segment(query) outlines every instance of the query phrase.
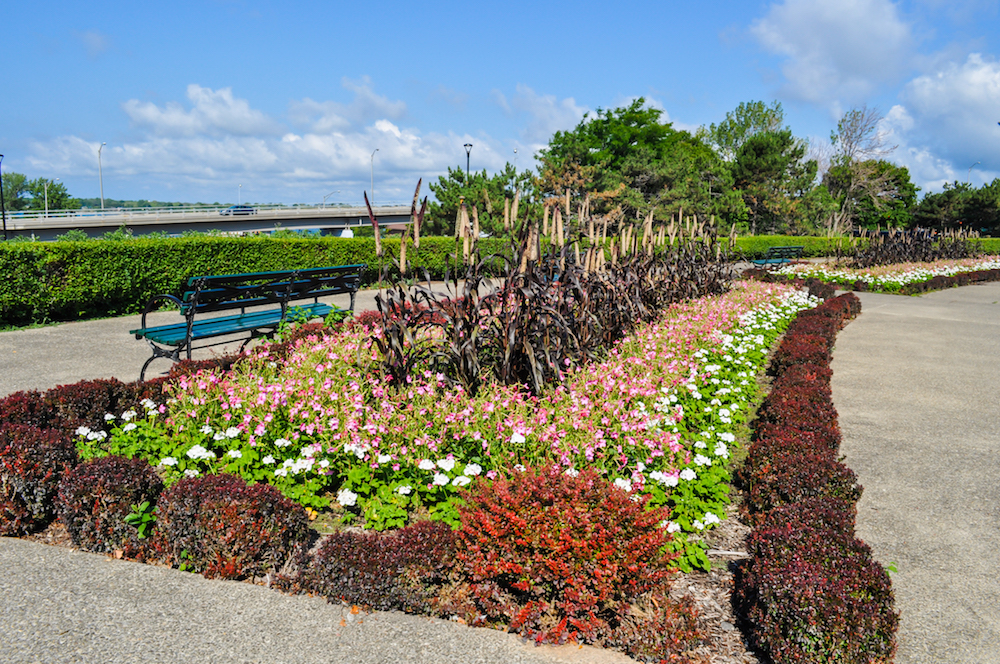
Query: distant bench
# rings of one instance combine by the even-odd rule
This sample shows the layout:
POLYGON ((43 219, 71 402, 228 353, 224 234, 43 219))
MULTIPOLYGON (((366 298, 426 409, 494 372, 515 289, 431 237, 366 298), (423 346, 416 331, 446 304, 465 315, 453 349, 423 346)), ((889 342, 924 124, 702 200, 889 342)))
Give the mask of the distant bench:
POLYGON ((763 258, 751 260, 756 266, 766 266, 782 264, 800 258, 803 252, 804 246, 777 246, 769 248, 763 258))
POLYGON ((138 339, 146 339, 154 354, 145 362, 140 373, 140 382, 144 380, 144 374, 150 363, 159 356, 180 362, 182 352, 190 359, 193 348, 207 348, 228 342, 220 341, 194 346, 200 341, 249 332, 241 350, 254 338, 270 336, 286 321, 322 318, 339 309, 319 302, 320 297, 341 294, 350 294, 350 312, 354 309, 356 292, 359 288, 364 264, 243 274, 191 277, 187 283, 188 290, 180 298, 167 294, 156 295, 149 300, 142 316, 142 327, 128 331, 138 339), (156 309, 162 299, 178 305, 185 321, 147 328, 146 319, 148 314, 156 309), (217 317, 203 317, 204 313, 238 310, 239 314, 217 317), (277 308, 257 309, 247 313, 246 308, 277 304, 277 308), (295 306, 290 303, 311 299, 312 303, 295 306))

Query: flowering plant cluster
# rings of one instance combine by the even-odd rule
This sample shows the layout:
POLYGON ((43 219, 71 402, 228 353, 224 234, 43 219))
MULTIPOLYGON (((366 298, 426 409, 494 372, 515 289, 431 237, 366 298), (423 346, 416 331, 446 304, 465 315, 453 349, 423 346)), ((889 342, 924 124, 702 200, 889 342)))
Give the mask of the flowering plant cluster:
POLYGON ((801 314, 790 326, 774 357, 772 390, 760 408, 747 461, 736 476, 744 491, 744 508, 754 529, 748 538, 749 563, 737 580, 736 601, 750 622, 753 641, 776 662, 890 662, 894 653, 898 614, 894 611, 891 585, 886 571, 872 557, 870 548, 854 536, 855 505, 862 492, 853 472, 837 460, 840 437, 836 413, 831 400, 829 359, 836 332, 861 311, 857 296, 848 293, 801 314))
POLYGON ((392 388, 378 371, 370 335, 377 332, 356 324, 339 330, 318 329, 278 355, 265 345, 225 372, 211 371, 178 378, 167 404, 144 403, 141 407, 107 419, 104 429, 78 429, 83 458, 108 454, 143 457, 159 468, 167 486, 181 478, 230 471, 249 481, 270 483, 288 497, 313 510, 334 509, 346 520, 362 519, 368 528, 402 527, 419 508, 456 527, 465 489, 480 475, 489 479, 526 467, 557 466, 572 474, 591 467, 624 490, 649 496, 651 507, 670 506, 673 514, 662 524, 674 535, 681 569, 708 566, 698 534, 720 522, 728 502, 728 460, 758 389, 756 380, 771 344, 795 313, 817 302, 801 292, 777 285, 744 281, 727 294, 673 305, 659 321, 643 326, 611 348, 603 361, 568 370, 563 384, 537 396, 518 386, 485 383, 474 398, 440 374, 426 369, 402 389, 392 388))
POLYGON ((778 274, 802 278, 815 278, 825 282, 853 288, 857 290, 874 290, 893 293, 899 292, 908 286, 930 281, 936 277, 949 277, 965 273, 1000 270, 1000 256, 986 256, 988 257, 945 260, 939 260, 927 263, 906 263, 871 267, 862 269, 819 264, 799 263, 787 265, 774 271, 778 274))

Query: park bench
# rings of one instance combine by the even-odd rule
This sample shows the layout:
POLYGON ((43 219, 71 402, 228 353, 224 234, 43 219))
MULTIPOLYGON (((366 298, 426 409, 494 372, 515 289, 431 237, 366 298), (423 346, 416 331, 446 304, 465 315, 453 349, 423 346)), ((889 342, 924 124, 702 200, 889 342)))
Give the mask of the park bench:
POLYGON ((780 265, 801 257, 804 247, 802 246, 776 246, 768 248, 763 258, 751 260, 755 265, 763 267, 774 265, 780 265))
POLYGON ((146 339, 154 353, 142 367, 139 380, 143 382, 146 369, 155 358, 162 357, 178 362, 183 352, 190 360, 193 348, 206 348, 230 342, 216 339, 249 332, 240 350, 255 338, 272 336, 281 325, 290 320, 307 320, 326 317, 335 310, 345 311, 319 302, 320 297, 342 294, 350 294, 349 312, 353 310, 364 264, 242 274, 191 277, 187 282, 187 289, 180 298, 169 294, 156 295, 149 300, 142 315, 141 327, 130 331, 138 339, 146 339), (177 323, 147 327, 146 320, 148 314, 159 307, 162 301, 172 302, 179 307, 184 320, 177 323), (238 314, 208 317, 203 314, 239 310, 238 314), (293 304, 311 299, 311 303, 293 304), (213 341, 196 346, 201 341, 213 341))

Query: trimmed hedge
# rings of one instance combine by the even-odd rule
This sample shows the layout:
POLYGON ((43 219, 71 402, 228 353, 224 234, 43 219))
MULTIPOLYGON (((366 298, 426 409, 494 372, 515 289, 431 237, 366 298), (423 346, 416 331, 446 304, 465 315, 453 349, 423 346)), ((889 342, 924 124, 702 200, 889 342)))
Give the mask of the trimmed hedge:
POLYGON ((853 472, 837 460, 840 436, 830 388, 830 355, 836 331, 860 312, 860 300, 850 292, 802 314, 790 326, 771 363, 772 390, 760 407, 746 462, 735 475, 744 492, 743 513, 753 528, 747 540, 749 559, 739 571, 734 586, 734 602, 750 625, 750 641, 776 664, 842 662, 846 664, 890 663, 896 649, 898 614, 894 609, 891 583, 885 569, 874 560, 869 547, 854 536, 856 505, 862 491, 853 472))
MULTIPOLYGON (((188 277, 210 274, 228 274, 363 263, 369 267, 362 275, 364 284, 376 281, 383 266, 390 267, 390 277, 399 276, 392 263, 399 250, 399 238, 385 238, 383 259, 375 256, 374 238, 351 238, 191 237, 187 238, 73 242, 0 243, 0 273, 6 276, 0 284, 0 327, 139 313, 150 297, 164 292, 180 296, 188 277)), ((456 251, 453 238, 422 237, 419 251, 408 247, 407 258, 411 275, 421 276, 425 268, 432 278, 442 279, 449 268, 449 256, 456 251)), ((498 252, 503 246, 499 239, 483 239, 483 255, 498 252)))

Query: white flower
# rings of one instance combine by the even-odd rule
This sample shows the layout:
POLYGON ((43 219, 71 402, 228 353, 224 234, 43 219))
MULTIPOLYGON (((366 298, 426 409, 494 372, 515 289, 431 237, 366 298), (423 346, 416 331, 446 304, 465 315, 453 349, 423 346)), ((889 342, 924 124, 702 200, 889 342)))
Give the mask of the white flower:
POLYGON ((712 462, 711 459, 701 454, 697 454, 694 459, 694 462, 696 465, 703 466, 711 465, 712 462))
POLYGON ((689 468, 686 468, 679 473, 679 478, 682 480, 694 480, 697 476, 694 470, 689 468))
POLYGON ((579 471, 577 469, 573 468, 568 468, 565 472, 566 475, 572 477, 576 477, 579 475, 579 471))
POLYGON ((703 520, 706 525, 713 524, 718 524, 722 522, 719 517, 713 513, 707 512, 703 520))
POLYGON ((107 421, 112 421, 116 418, 115 417, 114 415, 110 413, 106 413, 104 416, 104 420, 107 421))
POLYGON ((202 426, 200 430, 201 433, 205 435, 209 435, 213 433, 213 428, 210 426, 206 424, 206 425, 202 426))
POLYGON ((158 408, 157 404, 150 399, 145 398, 140 402, 142 406, 148 410, 154 410, 158 408))
POLYGON ((409 495, 412 491, 412 487, 409 485, 400 485, 396 490, 397 493, 401 495, 409 495))
POLYGON ((229 427, 225 433, 226 437, 231 439, 240 436, 240 430, 236 427, 229 427))
POLYGON ((450 472, 454 467, 456 463, 454 459, 442 459, 437 462, 437 466, 446 472, 450 472))
POLYGON ((728 450, 727 446, 723 443, 718 443, 714 450, 715 455, 724 458, 728 458, 728 450))
POLYGON ((131 409, 121 414, 121 417, 123 420, 128 421, 134 419, 137 415, 136 411, 131 409))
POLYGON ((722 417, 726 418, 731 417, 732 413, 729 409, 724 408, 719 410, 719 414, 721 418, 722 417))
POLYGON ((227 452, 227 456, 228 456, 235 459, 242 458, 242 452, 239 450, 229 450, 231 451, 227 452))
POLYGON ((419 462, 418 467, 423 470, 435 470, 436 466, 433 461, 427 459, 423 459, 419 462))
POLYGON ((176 466, 178 462, 176 458, 168 456, 168 457, 163 458, 158 465, 171 467, 176 466))
POLYGON ((356 505, 358 495, 348 489, 344 488, 338 492, 337 500, 339 504, 345 507, 350 507, 356 505))
POLYGON ((452 480, 452 485, 459 487, 465 486, 471 483, 471 478, 463 475, 459 475, 452 480))
POLYGON ((280 477, 286 477, 288 473, 288 469, 285 467, 280 467, 274 471, 274 475, 280 477))
POLYGON ((526 442, 526 438, 523 434, 515 432, 510 439, 510 444, 522 444, 526 442))
POLYGON ((287 439, 283 438, 279 438, 274 441, 274 445, 280 448, 286 447, 291 445, 291 441, 287 439))
POLYGON ((622 478, 618 478, 613 482, 616 487, 625 491, 632 491, 632 484, 629 480, 622 478))
POLYGON ((720 439, 728 443, 735 442, 735 435, 731 433, 726 432, 717 434, 720 439))
POLYGON ((95 432, 90 430, 86 435, 88 440, 102 440, 106 438, 108 434, 104 431, 99 431, 95 432))
POLYGON ((640 473, 641 472, 645 471, 646 467, 645 463, 641 462, 640 461, 637 465, 637 469, 640 473))
POLYGON ((274 457, 270 455, 266 455, 262 460, 262 464, 268 465, 273 464, 275 461, 274 457))
POLYGON ((448 476, 442 473, 438 473, 434 475, 432 482, 434 485, 443 486, 448 484, 450 480, 448 476))
POLYGON ((329 467, 330 463, 327 459, 324 459, 320 461, 319 462, 320 467, 325 469, 329 467))
POLYGON ((187 457, 194 459, 202 459, 207 460, 217 458, 214 452, 208 450, 200 445, 195 445, 187 451, 187 457))
POLYGON ((677 475, 668 475, 664 482, 668 487, 674 487, 678 486, 679 482, 677 475))
POLYGON ((471 476, 477 476, 482 473, 482 469, 480 465, 473 463, 469 463, 471 464, 467 464, 464 470, 464 475, 471 476))
POLYGON ((520 464, 515 464, 513 468, 517 471, 520 472, 524 472, 526 469, 524 465, 520 464))
POLYGON ((198 477, 200 473, 199 472, 198 470, 194 469, 188 469, 184 471, 184 475, 189 478, 198 477))
POLYGON ((222 432, 218 432, 213 435, 213 440, 217 441, 221 441, 226 439, 226 435, 222 432))
POLYGON ((695 520, 692 525, 698 530, 703 530, 705 527, 703 523, 701 521, 695 520))
POLYGON ((122 431, 124 432, 128 432, 133 430, 137 428, 137 424, 133 422, 129 422, 122 427, 122 431))
POLYGON ((666 528, 667 532, 671 533, 675 533, 681 530, 681 526, 675 522, 669 522, 666 528))
POLYGON ((392 459, 391 455, 387 455, 381 454, 378 457, 378 462, 379 464, 383 464, 387 463, 392 460, 392 459))
POLYGON ((81 426, 76 429, 75 433, 80 436, 87 436, 91 433, 91 429, 85 426, 81 426))

